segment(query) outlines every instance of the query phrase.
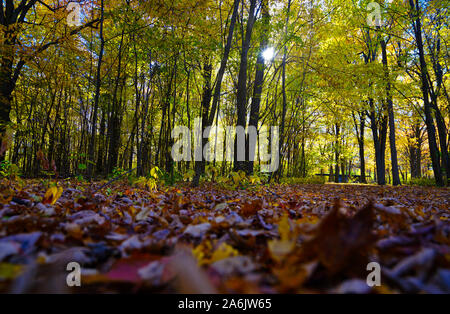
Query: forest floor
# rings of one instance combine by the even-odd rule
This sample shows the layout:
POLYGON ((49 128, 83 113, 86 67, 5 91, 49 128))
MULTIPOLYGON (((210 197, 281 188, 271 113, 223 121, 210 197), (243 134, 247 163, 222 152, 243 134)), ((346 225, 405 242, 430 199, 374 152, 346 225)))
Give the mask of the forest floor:
POLYGON ((364 185, 261 185, 235 191, 223 189, 212 183, 194 189, 184 185, 148 191, 117 182, 94 193, 102 183, 58 182, 60 188, 48 188, 42 180, 25 180, 20 183, 3 180, 0 186, 0 292, 41 292, 106 293, 110 292, 259 293, 450 293, 450 189, 422 187, 383 187, 364 185), (71 261, 81 264, 81 286, 67 287, 66 278, 75 268, 66 268, 71 261), (381 285, 370 287, 365 279, 376 280, 376 265, 369 262, 377 262, 381 267, 381 285))

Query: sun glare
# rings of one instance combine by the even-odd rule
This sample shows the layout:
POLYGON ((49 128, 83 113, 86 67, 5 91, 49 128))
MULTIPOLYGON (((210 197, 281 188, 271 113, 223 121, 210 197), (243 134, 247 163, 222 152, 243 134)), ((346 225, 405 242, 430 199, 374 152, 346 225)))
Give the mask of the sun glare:
POLYGON ((269 47, 265 49, 262 54, 263 57, 266 62, 269 61, 270 61, 274 58, 275 54, 275 51, 273 47, 269 47))

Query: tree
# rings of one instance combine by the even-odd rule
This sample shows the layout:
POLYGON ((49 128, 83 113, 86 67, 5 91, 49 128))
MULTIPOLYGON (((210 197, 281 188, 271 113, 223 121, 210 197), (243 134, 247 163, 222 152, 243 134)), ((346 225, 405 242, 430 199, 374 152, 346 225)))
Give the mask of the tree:
POLYGON ((427 65, 425 59, 422 37, 422 29, 420 17, 420 6, 418 0, 409 0, 410 8, 410 17, 414 32, 415 40, 417 48, 419 54, 420 74, 421 86, 424 105, 425 121, 427 127, 428 141, 432 163, 435 180, 438 186, 443 186, 442 172, 439 159, 439 151, 436 142, 436 131, 432 114, 432 109, 429 98, 430 89, 427 76, 427 65))
MULTIPOLYGON (((47 32, 51 35, 52 30, 46 29, 47 25, 44 21, 38 22, 35 15, 33 16, 33 8, 38 9, 44 7, 53 12, 61 11, 66 6, 52 7, 46 4, 42 1, 34 0, 22 0, 15 7, 15 1, 11 0, 0 1, 0 21, 1 27, 0 58, 0 134, 4 133, 7 125, 11 122, 10 118, 12 94, 16 87, 17 82, 24 66, 28 62, 35 56, 51 47, 60 43, 68 37, 56 37, 52 36, 44 37, 45 41, 41 43, 37 46, 32 44, 29 46, 23 42, 22 33, 25 28, 24 25, 31 25, 34 29, 47 32), (29 53, 17 54, 18 51, 29 51, 29 53)), ((86 27, 91 27, 97 23, 99 19, 95 19, 68 32, 69 37, 77 34, 86 27)))
POLYGON ((104 4, 103 0, 101 0, 100 11, 101 11, 100 24, 100 31, 99 35, 100 39, 100 47, 98 60, 97 64, 97 68, 95 86, 94 106, 91 124, 91 132, 89 144, 88 158, 88 174, 89 178, 92 178, 93 173, 94 155, 95 141, 97 129, 97 117, 99 101, 100 94, 101 76, 101 70, 104 47, 103 27, 104 21, 104 4))
MULTIPOLYGON (((249 128, 258 129, 258 125, 260 112, 260 107, 263 89, 265 65, 265 60, 263 54, 268 45, 270 16, 269 9, 269 0, 261 0, 262 22, 263 25, 262 30, 259 51, 256 63, 255 75, 253 93, 250 110, 249 125, 248 123, 249 128)), ((253 174, 254 159, 256 146, 256 142, 251 142, 249 137, 247 134, 246 145, 246 160, 247 164, 246 169, 247 174, 253 174)))
MULTIPOLYGON (((240 62, 237 86, 236 106, 237 110, 237 118, 236 129, 242 128, 244 131, 246 128, 247 108, 247 76, 248 56, 254 23, 256 18, 255 14, 256 6, 256 0, 250 0, 250 5, 246 27, 245 34, 242 38, 242 42, 240 58, 240 62)), ((236 136, 234 154, 234 170, 237 171, 241 170, 246 171, 246 165, 245 160, 238 160, 242 158, 242 156, 238 156, 238 138, 236 133, 236 136)))

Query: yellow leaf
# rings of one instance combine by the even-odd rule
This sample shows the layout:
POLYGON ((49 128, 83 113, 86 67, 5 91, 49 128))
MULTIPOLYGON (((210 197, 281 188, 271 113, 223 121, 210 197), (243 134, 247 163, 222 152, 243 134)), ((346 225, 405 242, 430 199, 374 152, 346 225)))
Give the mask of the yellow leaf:
POLYGON ((199 265, 203 265, 204 263, 204 259, 205 255, 203 251, 203 249, 200 245, 193 249, 192 252, 193 256, 197 259, 199 265))
POLYGON ((294 249, 295 244, 295 240, 292 235, 290 228, 288 215, 287 217, 286 213, 280 220, 278 226, 278 231, 280 235, 280 240, 276 239, 268 241, 268 248, 271 255, 275 260, 280 261, 288 254, 294 249))
POLYGON ((156 173, 160 170, 159 169, 158 167, 153 167, 150 172, 150 174, 153 178, 158 179, 158 173, 156 173))
POLYGON ((207 259, 207 252, 211 251, 212 247, 210 242, 206 241, 194 248, 192 251, 193 256, 197 259, 199 265, 210 264, 223 259, 239 255, 239 252, 231 246, 225 243, 223 243, 213 252, 211 257, 207 259))
POLYGON ((280 237, 282 241, 286 241, 289 240, 290 236, 290 228, 288 216, 285 213, 280 220, 278 227, 278 231, 280 235, 280 237))
POLYGON ((239 254, 238 251, 231 246, 225 243, 222 243, 214 252, 211 258, 210 263, 213 263, 220 260, 227 258, 236 256, 239 254))
POLYGON ((268 243, 269 253, 270 251, 271 255, 275 260, 280 261, 288 254, 293 250, 295 243, 296 242, 290 241, 286 241, 280 240, 274 239, 276 240, 269 240, 268 243))
POLYGON ((54 187, 50 187, 46 192, 42 201, 43 204, 51 204, 51 205, 55 204, 61 195, 63 191, 63 188, 61 187, 52 186, 54 187))
POLYGON ((0 263, 0 279, 5 280, 9 279, 13 279, 17 277, 22 271, 23 266, 21 265, 14 264, 8 263, 0 263))
POLYGON ((197 259, 198 263, 198 265, 202 265, 207 264, 208 261, 207 260, 205 257, 205 251, 209 251, 211 248, 211 244, 207 241, 205 242, 204 242, 195 247, 192 251, 193 256, 197 259))

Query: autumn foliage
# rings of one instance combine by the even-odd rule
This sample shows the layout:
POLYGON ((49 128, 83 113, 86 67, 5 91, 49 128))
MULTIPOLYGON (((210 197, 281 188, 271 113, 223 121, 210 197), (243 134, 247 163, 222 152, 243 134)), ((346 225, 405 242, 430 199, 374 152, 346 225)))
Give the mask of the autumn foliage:
POLYGON ((101 184, 83 184, 66 181, 45 190, 42 182, 30 181, 23 188, 16 184, 1 184, 0 227, 0 290, 4 292, 125 292, 244 293, 388 293, 449 292, 450 242, 449 190, 432 188, 319 185, 296 185, 252 186, 245 190, 232 191, 213 185, 192 188, 185 186, 161 188, 152 190, 131 187, 121 182, 92 194, 101 184), (82 286, 69 288, 65 283, 65 264, 74 260, 82 265, 82 286), (366 283, 368 262, 378 262, 382 268, 381 286, 369 287, 366 283))

